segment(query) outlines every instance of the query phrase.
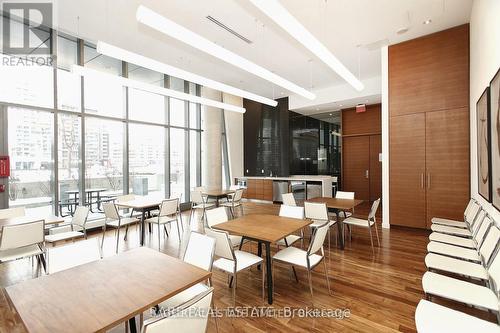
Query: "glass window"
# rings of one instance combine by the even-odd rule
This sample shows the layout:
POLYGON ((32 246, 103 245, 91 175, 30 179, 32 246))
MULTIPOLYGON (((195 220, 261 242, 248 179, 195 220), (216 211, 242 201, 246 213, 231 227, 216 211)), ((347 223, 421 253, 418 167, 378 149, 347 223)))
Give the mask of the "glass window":
POLYGON ((86 188, 101 188, 107 190, 99 195, 115 196, 123 193, 123 156, 124 134, 124 126, 122 122, 105 120, 88 117, 85 123, 85 158, 86 188))
MULTIPOLYGON (((122 118, 124 114, 124 87, 119 83, 105 75, 101 77, 95 76, 86 76, 84 80, 85 113, 89 113, 103 115, 114 117, 122 118)), ((85 66, 98 71, 116 76, 120 76, 122 63, 118 60, 97 53, 95 48, 85 45, 84 52, 85 66)))
MULTIPOLYGON (((170 125, 177 126, 185 127, 186 125, 185 105, 185 101, 172 98, 170 98, 170 125)), ((184 92, 184 80, 172 77, 170 79, 170 89, 178 91, 184 92)))
POLYGON ((164 124, 166 116, 165 101, 165 96, 131 88, 129 91, 129 115, 130 119, 160 124, 164 124))
POLYGON ((58 117, 58 160, 59 182, 60 213, 63 215, 70 214, 74 211, 75 204, 79 202, 80 177, 80 151, 81 129, 81 117, 74 115, 61 113, 58 117))
MULTIPOLYGON (((189 102, 189 127, 192 128, 199 129, 198 112, 198 104, 189 102)), ((189 85, 189 94, 193 95, 197 95, 196 92, 196 84, 190 82, 189 85)))
POLYGON ((8 132, 9 152, 11 167, 11 175, 9 179, 9 207, 22 206, 39 210, 46 215, 51 213, 53 193, 52 171, 53 159, 52 149, 54 117, 52 113, 14 107, 8 107, 8 132))
POLYGON ((139 195, 149 195, 158 198, 165 198, 165 128, 157 126, 137 124, 129 124, 129 158, 130 192, 139 195))
POLYGON ((57 79, 58 103, 57 107, 61 110, 80 112, 81 108, 81 76, 71 73, 71 66, 77 63, 77 55, 78 51, 77 42, 66 37, 58 36, 57 67, 58 67, 57 72, 58 77, 57 79))
POLYGON ((198 184, 197 171, 197 167, 200 162, 199 159, 199 137, 200 133, 196 131, 191 130, 190 133, 189 151, 190 157, 189 156, 190 170, 190 188, 196 187, 202 184, 198 184))
POLYGON ((146 83, 157 86, 164 87, 164 74, 148 69, 138 66, 129 63, 128 74, 128 78, 146 83))
POLYGON ((186 200, 185 191, 185 130, 172 128, 170 130, 170 179, 171 193, 182 194, 183 199, 186 200))

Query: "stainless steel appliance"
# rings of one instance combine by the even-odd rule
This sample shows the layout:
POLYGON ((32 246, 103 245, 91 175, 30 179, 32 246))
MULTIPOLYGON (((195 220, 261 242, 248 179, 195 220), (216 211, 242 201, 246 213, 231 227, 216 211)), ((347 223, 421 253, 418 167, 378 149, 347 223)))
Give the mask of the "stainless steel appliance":
POLYGON ((289 191, 289 182, 287 181, 274 180, 273 183, 273 202, 283 202, 282 195, 282 194, 290 192, 289 191))

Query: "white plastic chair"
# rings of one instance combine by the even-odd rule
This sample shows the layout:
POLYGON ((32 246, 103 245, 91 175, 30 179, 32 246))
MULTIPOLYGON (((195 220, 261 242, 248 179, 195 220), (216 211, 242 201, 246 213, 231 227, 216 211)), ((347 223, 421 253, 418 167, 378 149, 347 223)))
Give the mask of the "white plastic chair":
POLYGON ((285 193, 281 195, 283 196, 282 197, 283 205, 290 206, 297 206, 293 193, 285 193))
MULTIPOLYGON (((335 195, 335 198, 340 199, 351 199, 351 200, 355 199, 355 192, 337 191, 335 195)), ((342 211, 343 214, 345 219, 346 218, 352 216, 352 212, 350 212, 342 211)))
POLYGON ((146 223, 157 224, 158 228, 158 246, 159 252, 161 249, 161 227, 171 223, 176 222, 177 226, 177 230, 179 242, 181 241, 180 228, 178 217, 178 213, 179 199, 168 199, 161 202, 159 213, 157 217, 149 218, 143 221, 146 223))
POLYGON ((472 229, 474 228, 474 224, 478 221, 478 217, 482 209, 479 205, 473 204, 468 210, 464 218, 464 222, 449 220, 444 220, 442 219, 437 222, 432 223, 431 228, 432 231, 446 234, 464 237, 471 238, 473 234, 472 229))
POLYGON ((163 333, 167 332, 186 333, 205 333, 207 328, 209 315, 213 296, 213 288, 210 288, 199 295, 198 295, 191 300, 170 311, 161 311, 160 317, 145 321, 141 331, 143 333, 163 333), (197 316, 193 316, 193 312, 197 314, 197 316))
POLYGON ((228 233, 224 231, 220 231, 208 228, 205 233, 216 240, 216 246, 215 253, 218 258, 213 262, 213 267, 224 272, 233 277, 233 303, 235 303, 236 290, 237 286, 237 273, 251 268, 252 266, 261 265, 262 277, 262 297, 264 298, 264 276, 265 271, 262 258, 248 252, 237 250, 233 250, 233 246, 229 237, 228 233))
POLYGON ((236 190, 233 196, 226 202, 221 203, 220 206, 224 207, 228 207, 230 211, 233 218, 234 218, 234 212, 236 207, 240 207, 242 215, 244 215, 243 207, 242 202, 241 203, 243 193, 243 189, 239 189, 237 190, 236 190))
POLYGON ((465 228, 469 226, 468 222, 473 221, 474 217, 480 207, 480 206, 475 200, 471 198, 464 212, 464 219, 463 221, 447 219, 445 218, 433 217, 431 220, 432 223, 441 225, 458 227, 465 228))
POLYGON ((71 231, 50 234, 45 237, 45 241, 52 244, 54 247, 56 242, 70 239, 74 240, 76 238, 84 237, 86 240, 87 236, 86 225, 87 219, 89 212, 89 208, 85 206, 78 206, 75 211, 70 223, 71 231))
MULTIPOLYGON (((309 247, 307 251, 293 247, 287 247, 277 252, 272 259, 272 266, 276 261, 288 264, 297 267, 307 268, 311 297, 313 297, 312 275, 312 271, 322 260, 324 265, 325 276, 327 283, 329 295, 330 293, 330 286, 327 268, 324 258, 325 256, 323 247, 324 241, 329 229, 329 225, 328 222, 324 222, 324 224, 315 228, 311 240, 309 247), (316 253, 320 251, 320 255, 316 253)), ((275 270, 272 268, 273 276, 275 270)))
POLYGON ((191 210, 189 224, 191 224, 191 221, 195 210, 200 208, 203 212, 203 213, 201 218, 203 222, 204 220, 207 208, 215 207, 215 203, 207 203, 205 198, 203 196, 201 190, 195 190, 191 192, 191 210))
POLYGON ((47 260, 48 274, 52 274, 64 270, 78 266, 95 261, 100 260, 102 256, 100 249, 99 239, 97 237, 86 240, 83 240, 65 245, 48 249, 47 260))
MULTIPOLYGON (((324 203, 314 203, 305 201, 304 204, 305 214, 305 218, 312 220, 312 222, 309 226, 313 229, 323 225, 327 221, 329 227, 333 226, 338 221, 329 219, 327 205, 324 203)), ((330 231, 330 227, 328 230, 328 249, 331 250, 330 240, 331 236, 330 231)))
POLYGON ((178 215, 180 220, 182 231, 184 231, 183 224, 183 220, 180 205, 182 203, 182 199, 183 195, 182 193, 173 193, 170 195, 170 199, 178 199, 178 215))
MULTIPOLYGON (((206 211, 206 219, 208 227, 211 228, 216 225, 228 221, 228 218, 225 207, 219 207, 209 210, 206 211)), ((231 243, 234 247, 238 247, 241 243, 242 238, 241 236, 233 235, 229 235, 230 241, 231 239, 231 243)))
MULTIPOLYGON (((41 261, 46 256, 44 222, 43 220, 39 221, 21 224, 3 226, 0 238, 0 263, 38 256, 41 261)), ((44 267, 46 273, 48 268, 44 267)))
POLYGON ((10 218, 21 217, 26 215, 25 207, 12 207, 14 208, 0 209, 0 219, 5 219, 10 218))
POLYGON ((114 203, 110 202, 105 202, 102 204, 105 215, 105 222, 103 226, 103 231, 101 248, 103 247, 106 229, 108 227, 113 227, 116 231, 116 253, 118 253, 119 240, 120 228, 123 226, 127 226, 131 224, 138 223, 138 219, 131 217, 124 217, 120 216, 116 207, 114 203))
POLYGON ((374 248, 372 231, 371 230, 374 226, 377 239, 377 243, 380 248, 379 234, 378 236, 378 229, 376 221, 376 213, 380 203, 380 198, 373 202, 373 203, 368 216, 367 219, 362 219, 351 217, 346 218, 343 223, 348 226, 349 230, 350 238, 352 238, 352 232, 351 227, 356 226, 354 227, 368 228, 370 236, 372 251, 374 254, 374 248))
MULTIPOLYGON (((279 213, 279 216, 292 218, 304 220, 304 208, 302 207, 291 206, 281 205, 279 213)), ((303 243, 302 245, 304 235, 303 234, 303 230, 301 230, 300 235, 289 235, 282 239, 277 242, 278 247, 283 246, 285 247, 290 246, 299 240, 301 240, 301 248, 303 248, 303 243)))

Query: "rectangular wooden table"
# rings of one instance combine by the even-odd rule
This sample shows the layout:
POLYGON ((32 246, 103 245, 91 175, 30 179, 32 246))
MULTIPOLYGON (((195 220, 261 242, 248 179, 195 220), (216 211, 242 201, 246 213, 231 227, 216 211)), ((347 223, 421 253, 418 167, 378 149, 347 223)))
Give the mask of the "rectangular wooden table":
POLYGON ((15 308, 29 332, 104 332, 128 320, 131 322, 131 331, 136 332, 135 317, 176 294, 210 277, 211 273, 186 263, 178 259, 148 248, 142 247, 115 256, 96 261, 46 276, 22 282, 6 288, 9 301, 15 308))
POLYGON ((232 194, 236 192, 233 190, 229 190, 220 189, 216 190, 206 190, 202 191, 202 195, 206 196, 209 198, 214 198, 216 203, 216 207, 220 206, 219 205, 219 200, 223 198, 228 198, 226 197, 230 194, 232 194))
POLYGON ((338 231, 338 244, 343 251, 344 247, 343 228, 343 224, 339 217, 339 212, 344 211, 353 210, 355 207, 363 202, 363 200, 353 199, 342 199, 326 197, 318 197, 306 200, 307 202, 324 203, 326 204, 328 209, 332 211, 336 214, 337 225, 338 231))
POLYGON ((137 197, 136 199, 128 201, 118 202, 115 203, 116 206, 124 208, 130 208, 136 211, 141 212, 141 217, 140 221, 141 225, 140 242, 141 246, 144 245, 145 233, 144 223, 145 217, 146 212, 156 209, 158 209, 164 199, 158 199, 146 197, 137 197))
POLYGON ((309 225, 312 221, 277 216, 265 214, 249 214, 230 221, 218 224, 213 226, 214 229, 223 230, 235 235, 242 236, 242 244, 244 239, 252 240, 259 243, 258 250, 261 257, 261 244, 265 243, 266 253, 267 282, 268 288, 268 303, 273 304, 272 290, 273 286, 272 278, 270 244, 275 243, 289 235, 296 232, 309 225))

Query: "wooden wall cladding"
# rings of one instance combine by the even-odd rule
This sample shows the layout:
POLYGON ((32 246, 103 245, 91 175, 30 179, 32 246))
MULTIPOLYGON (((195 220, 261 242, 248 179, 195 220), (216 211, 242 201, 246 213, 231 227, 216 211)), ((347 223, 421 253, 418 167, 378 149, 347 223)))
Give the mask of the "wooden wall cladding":
POLYGON ((465 107, 469 106, 469 25, 467 24, 398 44, 389 47, 389 105, 391 116, 405 115, 407 114, 465 107))
POLYGON ((372 105, 367 105, 367 109, 366 112, 360 113, 356 113, 355 108, 344 109, 340 112, 342 112, 342 132, 343 136, 358 135, 381 134, 381 104, 374 104, 372 105))

